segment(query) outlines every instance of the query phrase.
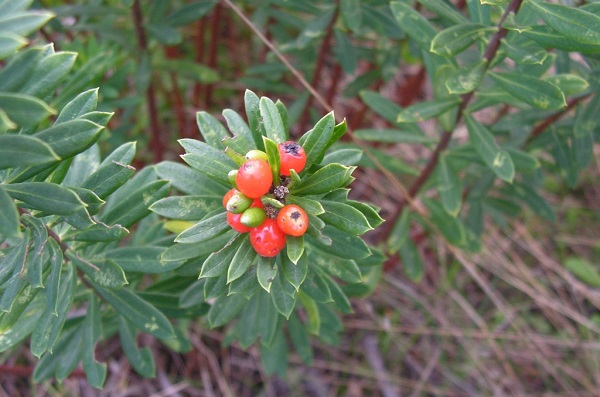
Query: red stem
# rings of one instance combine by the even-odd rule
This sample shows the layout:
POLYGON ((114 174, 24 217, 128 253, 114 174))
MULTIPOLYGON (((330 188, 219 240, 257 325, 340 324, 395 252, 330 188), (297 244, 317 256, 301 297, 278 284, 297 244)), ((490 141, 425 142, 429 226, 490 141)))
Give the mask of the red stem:
MULTIPOLYGON (((205 36, 207 20, 207 16, 201 18, 197 25, 197 32, 195 40, 195 62, 198 64, 203 64, 205 56, 205 36)), ((194 83, 193 97, 192 101, 194 108, 199 109, 201 105, 200 104, 200 99, 203 95, 203 85, 199 82, 194 83)))
MULTIPOLYGON (((157 103, 154 85, 152 78, 151 78, 146 91, 146 95, 147 109, 149 114, 151 134, 150 149, 154 155, 154 161, 158 162, 162 160, 163 152, 163 142, 158 115, 157 107, 157 103)), ((135 0, 133 4, 132 11, 138 44, 143 54, 148 52, 147 38, 143 26, 143 20, 141 8, 139 0, 135 0)))
MULTIPOLYGON (((208 66, 216 70, 217 62, 218 49, 219 37, 219 29, 222 6, 220 3, 216 5, 211 18, 210 44, 208 56, 208 66)), ((215 85, 214 84, 210 84, 206 86, 205 98, 205 102, 206 108, 210 108, 212 104, 212 98, 215 85)))

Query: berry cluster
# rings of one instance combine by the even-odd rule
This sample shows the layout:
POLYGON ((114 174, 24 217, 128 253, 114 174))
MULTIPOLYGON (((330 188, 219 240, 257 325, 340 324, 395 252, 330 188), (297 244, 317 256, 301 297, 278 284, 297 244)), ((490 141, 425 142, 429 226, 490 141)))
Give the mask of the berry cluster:
MULTIPOLYGON (((295 236, 302 236, 308 228, 308 217, 305 211, 297 205, 289 204, 278 209, 270 204, 264 204, 261 198, 270 196, 281 201, 285 201, 285 195, 275 194, 279 190, 273 186, 273 173, 268 161, 268 156, 265 152, 258 150, 250 150, 245 156, 245 160, 238 170, 234 170, 229 173, 229 179, 235 187, 227 192, 223 198, 223 205, 227 211, 227 222, 235 230, 240 233, 250 232, 250 242, 257 253, 264 257, 274 257, 285 247, 286 235, 295 236)), ((306 155, 303 148, 297 142, 287 141, 278 145, 280 162, 279 166, 280 174, 284 177, 290 176, 290 170, 301 172, 306 163, 306 155)))

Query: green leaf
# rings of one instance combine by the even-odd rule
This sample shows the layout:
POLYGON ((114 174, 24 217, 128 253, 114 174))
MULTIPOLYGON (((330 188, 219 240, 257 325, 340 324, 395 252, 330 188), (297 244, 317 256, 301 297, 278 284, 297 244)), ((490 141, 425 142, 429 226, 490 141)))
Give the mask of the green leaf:
POLYGON ((63 261, 63 253, 58 244, 53 238, 48 241, 48 249, 50 260, 50 266, 51 268, 50 273, 46 281, 46 310, 49 310, 53 315, 58 315, 58 301, 61 282, 61 277, 63 261))
POLYGON ((439 203, 430 199, 424 199, 424 202, 429 212, 431 222, 449 243, 458 247, 465 248, 468 243, 466 230, 460 219, 449 215, 441 206, 439 203))
POLYGON ((360 30, 362 22, 362 12, 360 2, 359 0, 340 0, 340 13, 346 27, 356 32, 360 30))
POLYGON ((162 260, 167 261, 179 261, 202 257, 206 257, 214 251, 215 247, 221 247, 227 244, 231 240, 239 234, 232 229, 224 234, 217 236, 212 239, 208 240, 203 244, 176 244, 166 249, 162 256, 162 260))
POLYGON ((94 88, 83 92, 79 94, 64 106, 55 122, 57 124, 78 118, 88 113, 96 110, 98 99, 98 88, 94 88))
POLYGON ((276 144, 281 143, 287 140, 288 134, 284 126, 284 124, 280 114, 274 102, 270 99, 266 97, 261 97, 259 103, 259 109, 263 122, 264 129, 267 137, 276 143, 276 144))
POLYGON ((39 139, 30 136, 22 135, 0 135, 0 169, 21 167, 44 164, 60 161, 60 157, 53 151, 51 147, 39 139))
POLYGON ((333 303, 338 310, 345 314, 349 314, 354 313, 350 302, 348 298, 338 284, 329 277, 323 274, 323 279, 328 287, 332 297, 333 303))
POLYGON ((406 208, 404 208, 401 215, 394 225, 387 241, 387 252, 392 255, 398 252, 400 248, 405 242, 409 235, 410 225, 410 211, 406 208))
POLYGON ((421 49, 428 51, 430 50, 432 40, 436 34, 436 31, 426 18, 413 8, 410 4, 393 0, 390 4, 393 17, 395 18, 398 24, 416 43, 421 49))
POLYGON ((328 225, 323 229, 323 234, 336 243, 327 246, 323 241, 312 238, 310 242, 331 255, 346 259, 361 259, 371 255, 371 251, 362 239, 356 236, 344 232, 332 226, 328 225))
POLYGON ((246 306, 247 301, 240 293, 228 296, 222 296, 216 299, 208 313, 208 320, 211 328, 215 328, 223 325, 227 323, 237 316, 237 314, 246 306))
POLYGON ((487 63, 485 59, 484 59, 471 65, 454 70, 446 81, 445 86, 450 94, 465 94, 476 90, 479 86, 484 76, 487 63))
POLYGON ((36 365, 33 375, 34 382, 41 382, 49 379, 53 377, 64 379, 74 368, 79 360, 81 353, 82 338, 80 332, 82 328, 73 326, 61 333, 61 337, 56 346, 56 354, 46 354, 36 365))
POLYGON ((333 301, 331 295, 328 285, 324 282, 323 278, 320 273, 316 272, 309 272, 306 278, 301 287, 301 292, 305 294, 317 302, 328 303, 333 301))
POLYGON ((299 196, 287 195, 286 198, 286 204, 294 204, 299 206, 309 214, 316 216, 323 214, 325 210, 324 211, 323 207, 320 202, 304 197, 299 196))
MULTIPOLYGON (((215 117, 204 111, 196 112, 196 118, 199 129, 205 141, 211 148, 224 149, 224 146, 222 142, 223 139, 230 136, 224 127, 215 117)), ((180 140, 180 142, 188 152, 196 152, 194 151, 188 150, 188 147, 184 146, 184 142, 190 142, 191 140, 184 139, 186 140, 180 140)))
POLYGON ((429 137, 423 134, 419 131, 411 130, 387 129, 360 129, 354 131, 354 137, 363 140, 372 142, 393 143, 420 144, 429 144, 434 143, 438 140, 429 137))
POLYGON ((360 92, 360 97, 363 102, 373 111, 377 114, 381 116, 388 121, 393 124, 397 124, 396 121, 398 114, 403 110, 400 106, 376 92, 372 91, 365 90, 360 92))
POLYGON ((0 338, 0 352, 3 352, 20 343, 33 331, 40 317, 44 311, 44 306, 39 303, 43 300, 37 299, 30 303, 14 324, 8 329, 2 331, 2 338, 0 338))
POLYGON ((302 256, 304 252, 304 240, 303 236, 296 237, 288 235, 287 237, 286 235, 287 255, 292 263, 297 264, 299 260, 302 256))
POLYGON ((489 75, 505 90, 514 97, 527 103, 537 108, 547 110, 557 110, 566 107, 565 97, 561 90, 555 85, 551 83, 526 74, 513 72, 497 73, 490 72, 489 75))
POLYGON ((189 139, 183 139, 178 142, 185 148, 188 153, 180 157, 193 168, 215 181, 227 186, 231 186, 227 176, 228 172, 238 167, 226 154, 213 148, 206 143, 189 139))
MULTIPOLYGON (((229 129, 233 135, 233 139, 232 137, 231 140, 243 140, 243 145, 251 149, 255 147, 254 138, 251 131, 249 127, 244 120, 241 115, 234 111, 230 109, 224 109, 222 114, 226 121, 229 129)), ((228 138, 226 141, 230 141, 228 138)), ((242 143, 238 144, 242 146, 242 143)))
POLYGON ((404 272, 408 278, 415 282, 420 282, 422 278, 424 273, 423 264, 420 254, 416 246, 410 238, 405 240, 404 244, 400 248, 399 252, 402 266, 404 272))
POLYGON ((470 139, 476 151, 487 166, 501 179, 511 184, 514 177, 514 166, 509 154, 505 151, 500 149, 495 142, 492 133, 484 126, 477 121, 470 115, 465 115, 465 119, 470 139))
POLYGON ((56 114, 56 111, 49 106, 43 101, 33 96, 29 95, 14 93, 0 93, 0 107, 8 116, 11 120, 20 126, 34 126, 51 115, 56 114))
POLYGON ((83 347, 82 358, 84 370, 88 381, 94 388, 101 389, 106 378, 106 372, 107 368, 105 363, 98 362, 95 358, 95 349, 96 343, 101 334, 101 325, 99 309, 96 296, 91 294, 88 300, 87 312, 84 321, 82 329, 83 335, 83 347))
POLYGON ((530 172, 540 168, 540 164, 536 158, 529 154, 521 150, 508 148, 507 150, 514 164, 516 170, 524 172, 530 172))
POLYGON ((110 304, 124 318, 130 321, 137 328, 142 331, 161 339, 167 339, 174 336, 173 328, 170 322, 160 311, 137 295, 136 293, 125 288, 117 289, 110 289, 104 288, 92 281, 90 282, 94 288, 106 302, 110 304))
POLYGON ((450 110, 460 103, 460 99, 456 97, 451 97, 443 99, 433 100, 416 104, 404 109, 397 115, 396 122, 399 123, 406 123, 421 122, 433 118, 450 110))
POLYGON ((31 76, 29 76, 28 82, 21 90, 22 93, 35 96, 42 98, 45 97, 55 90, 72 68, 77 56, 76 52, 57 52, 46 57, 40 62, 36 66, 31 76))
POLYGON ((325 211, 325 212, 319 216, 327 223, 351 235, 361 235, 373 229, 364 215, 360 211, 349 205, 344 203, 326 200, 322 200, 321 203, 325 211))
POLYGON ((150 210, 159 215, 170 219, 191 220, 198 220, 203 218, 209 213, 222 205, 222 197, 209 195, 187 195, 185 196, 174 196, 161 199, 150 206, 150 210))
POLYGON ((67 271, 62 281, 57 304, 58 310, 58 315, 56 315, 50 310, 46 310, 42 315, 31 337, 30 349, 34 356, 39 357, 48 350, 52 352, 53 348, 64 325, 72 304, 75 292, 76 284, 77 280, 76 273, 73 266, 68 266, 67 271))
POLYGON ((528 45, 524 46, 514 45, 508 40, 502 38, 502 48, 506 50, 507 56, 517 63, 526 65, 535 64, 541 65, 546 60, 548 53, 546 50, 536 45, 528 45))
POLYGON ((258 281, 261 286, 266 292, 270 292, 271 285, 277 273, 277 267, 274 260, 260 256, 258 257, 257 272, 257 277, 258 281))
POLYGON ((253 92, 247 89, 245 92, 244 100, 245 104, 245 109, 250 129, 255 145, 258 150, 264 150, 264 147, 262 139, 264 128, 263 124, 261 120, 260 105, 259 107, 260 100, 258 96, 253 92))
POLYGON ((306 154, 307 158, 304 172, 310 169, 311 165, 320 163, 324 156, 327 148, 334 133, 335 121, 333 113, 328 113, 327 115, 320 119, 312 129, 302 136, 299 142, 302 146, 306 154))
POLYGON ((157 274, 166 272, 175 269, 182 264, 175 262, 168 262, 160 260, 165 250, 165 247, 149 246, 143 247, 122 247, 107 251, 104 255, 105 259, 113 262, 127 272, 134 272, 150 274, 157 274))
POLYGON ((280 328, 276 334, 270 346, 268 346, 262 343, 259 346, 261 361, 267 375, 276 375, 279 377, 285 377, 288 364, 287 359, 288 353, 288 349, 285 337, 283 332, 280 328))
MULTIPOLYGON (((147 184, 136 190, 130 192, 130 194, 108 209, 100 215, 100 219, 107 224, 120 224, 124 227, 129 227, 138 221, 151 213, 148 208, 151 204, 167 195, 169 188, 168 181, 159 180, 147 184)), ((125 188, 127 184, 122 187, 125 188)))
POLYGON ((419 3, 439 16, 457 24, 462 24, 467 23, 470 21, 465 17, 453 7, 447 3, 441 0, 419 0, 419 3))
POLYGON ((319 268, 331 275, 347 283, 359 283, 363 282, 361 271, 356 262, 356 261, 348 259, 342 259, 328 254, 319 250, 315 250, 309 256, 309 262, 319 268))
POLYGON ((589 83, 585 80, 577 75, 571 74, 555 74, 550 76, 545 77, 544 80, 550 83, 555 85, 563 92, 565 96, 569 96, 578 94, 584 91, 589 87, 589 83))
POLYGON ((170 26, 180 26, 187 25, 198 20, 212 10, 217 3, 217 1, 204 1, 200 2, 196 2, 179 7, 177 10, 167 16, 166 17, 163 22, 170 26))
POLYGON ((547 26, 533 26, 526 31, 522 32, 524 36, 535 41, 543 47, 546 48, 554 48, 565 51, 572 52, 581 52, 585 54, 596 54, 600 53, 600 45, 590 45, 575 41, 559 33, 553 29, 547 26))
POLYGON ((438 193, 440 196, 440 200, 447 213, 454 217, 455 217, 459 214, 462 202, 462 184, 457 173, 449 163, 446 154, 442 153, 439 157, 438 164, 437 179, 438 177, 437 186, 438 193))
POLYGON ((288 328, 292 344, 294 348, 304 364, 309 365, 312 363, 313 357, 313 351, 309 336, 304 325, 301 322, 296 314, 292 313, 289 319, 289 326, 288 328))
POLYGON ((212 179, 194 169, 182 164, 170 161, 163 161, 155 166, 156 172, 160 178, 168 180, 177 190, 190 195, 202 195, 213 194, 219 196, 223 196, 230 187, 229 183, 225 186, 212 180, 212 179))
MULTIPOLYGON (((282 272, 278 272, 272 284, 270 293, 272 301, 278 312, 282 315, 288 320, 290 315, 293 311, 296 303, 296 298, 288 293, 286 289, 286 284, 289 284, 282 274, 282 272)), ((294 266, 292 263, 290 266, 294 266)))
POLYGON ((98 260, 90 260, 80 257, 78 254, 68 251, 67 256, 78 268, 100 286, 104 288, 118 289, 129 283, 128 282, 123 269, 113 262, 109 260, 108 261, 98 260))
POLYGON ((333 163, 325 166, 303 180, 299 186, 294 186, 290 189, 290 193, 296 196, 301 195, 314 195, 328 193, 338 188, 346 186, 350 181, 351 175, 356 167, 348 167, 333 163))
POLYGON ((260 291, 260 287, 257 282, 257 271, 256 266, 252 266, 244 273, 238 278, 227 284, 228 286, 228 290, 227 295, 239 294, 243 296, 248 300, 257 295, 255 294, 260 291))
POLYGON ((228 284, 242 276, 248 269, 253 263, 256 260, 257 254, 250 242, 249 238, 243 238, 234 255, 229 265, 227 273, 227 282, 228 284))
POLYGON ((268 161, 273 177, 273 182, 274 186, 278 186, 280 178, 280 167, 281 163, 278 145, 276 142, 266 137, 263 137, 263 141, 266 153, 267 153, 268 161))
POLYGON ((0 59, 3 59, 14 54, 21 48, 28 44, 28 40, 21 36, 11 32, 0 32, 0 59))
POLYGON ((308 332, 312 334, 318 335, 320 331, 321 324, 321 320, 319 308, 314 300, 309 297, 301 291, 297 294, 303 307, 307 314, 307 321, 305 327, 308 332))
POLYGON ((43 10, 37 10, 35 11, 27 11, 11 13, 4 15, 0 20, 0 31, 12 32, 12 33, 20 35, 27 35, 43 26, 49 20, 55 16, 52 12, 43 10))
POLYGON ((528 4, 532 6, 536 13, 551 27, 566 37, 574 41, 591 45, 600 45, 600 17, 590 12, 576 8, 562 5, 543 2, 529 1, 528 4))
POLYGON ((294 263, 285 256, 281 264, 281 268, 283 275, 284 279, 288 282, 294 287, 296 291, 300 288, 306 277, 308 272, 308 259, 307 255, 302 255, 296 264, 294 263))
POLYGON ((34 136, 49 145, 60 158, 65 159, 76 155, 84 151, 88 148, 98 139, 100 134, 104 127, 90 121, 82 119, 73 120, 54 125, 44 130, 37 132, 34 136))
POLYGON ((215 236, 223 233, 229 229, 230 227, 226 219, 226 212, 220 211, 215 215, 211 216, 199 222, 176 237, 175 241, 181 243, 197 243, 211 239, 215 236))
POLYGON ((100 223, 90 226, 90 227, 80 231, 74 231, 65 235, 64 240, 67 241, 100 242, 106 242, 117 241, 129 235, 129 230, 119 225, 106 226, 108 225, 100 223))
MULTIPOLYGON (((213 278, 219 276, 224 275, 233 257, 242 243, 248 239, 236 237, 236 239, 232 240, 221 249, 215 252, 212 252, 204 262, 200 273, 199 278, 213 278)), ((213 250, 218 246, 212 246, 211 251, 213 250)))
POLYGON ((9 196, 0 183, 0 208, 3 208, 0 212, 0 235, 6 237, 17 237, 21 234, 19 222, 19 216, 16 205, 10 196, 9 196))
POLYGON ((15 199, 22 201, 30 208, 46 212, 47 213, 59 215, 69 215, 74 213, 80 209, 83 209, 85 205, 74 192, 61 186, 52 183, 44 182, 23 182, 4 185, 4 189, 15 199))
POLYGON ((352 200, 348 200, 346 203, 358 210, 366 217, 369 224, 372 228, 376 228, 384 222, 384 220, 378 213, 381 209, 371 204, 366 203, 352 200))
POLYGON ((600 288, 600 274, 594 266, 590 262, 583 258, 575 257, 570 257, 565 260, 564 265, 566 269, 572 273, 579 279, 584 282, 588 285, 596 288, 600 288))
POLYGON ((460 23, 462 24, 455 25, 436 34, 431 43, 430 51, 438 55, 445 57, 451 57, 457 55, 471 46, 474 42, 483 37, 488 33, 497 31, 497 27, 491 27, 476 23, 460 23))
POLYGON ((149 347, 138 348, 136 341, 136 336, 131 323, 124 317, 118 317, 119 329, 119 338, 124 352, 136 372, 145 378, 154 378, 156 375, 156 366, 152 352, 149 347))

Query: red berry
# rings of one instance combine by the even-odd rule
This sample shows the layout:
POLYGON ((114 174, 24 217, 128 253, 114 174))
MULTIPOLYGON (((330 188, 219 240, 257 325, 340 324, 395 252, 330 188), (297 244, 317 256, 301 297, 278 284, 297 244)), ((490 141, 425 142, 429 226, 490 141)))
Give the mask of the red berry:
POLYGON ((275 219, 267 218, 261 226, 250 229, 250 241, 253 247, 258 254, 264 257, 275 257, 285 246, 286 238, 284 233, 279 228, 275 219))
POLYGON ((236 193, 238 192, 238 190, 234 188, 232 189, 231 189, 224 195, 222 203, 224 208, 227 208, 227 203, 232 196, 236 193))
POLYGON ((261 200, 260 198, 255 198, 253 202, 250 207, 251 208, 259 208, 264 209, 264 205, 261 200))
POLYGON ((245 233, 250 231, 250 228, 249 228, 241 223, 240 221, 242 214, 234 214, 230 212, 227 212, 227 221, 230 226, 235 230, 240 233, 245 233))
POLYGON ((268 192, 272 185, 273 177, 269 164, 263 160, 257 159, 245 161, 239 169, 236 178, 236 185, 239 191, 251 198, 259 198, 268 192))
POLYGON ((306 163, 306 155, 304 149, 297 142, 291 141, 286 141, 278 145, 280 157, 280 174, 286 176, 290 176, 290 170, 293 169, 297 173, 301 172, 304 168, 306 163))
POLYGON ((279 227, 285 234, 293 236, 300 236, 304 234, 308 227, 308 217, 305 211, 300 207, 296 205, 285 205, 279 212, 277 219, 277 223, 279 227))

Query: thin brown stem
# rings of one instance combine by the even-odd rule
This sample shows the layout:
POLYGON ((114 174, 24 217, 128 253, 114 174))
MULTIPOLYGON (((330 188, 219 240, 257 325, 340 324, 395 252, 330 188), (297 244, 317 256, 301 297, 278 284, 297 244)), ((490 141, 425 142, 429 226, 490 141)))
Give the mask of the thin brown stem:
MULTIPOLYGON (((158 162, 162 160, 163 152, 163 142, 157 108, 157 103, 154 84, 152 79, 150 79, 146 92, 147 109, 149 114, 151 134, 150 147, 151 150, 154 155, 154 161, 158 162)), ((135 0, 132 7, 132 12, 138 45, 142 53, 147 53, 148 49, 147 38, 143 26, 143 19, 142 12, 139 0, 135 0)))
POLYGON ((534 127, 531 133, 527 143, 529 143, 540 135, 550 126, 557 121, 576 106, 580 102, 590 96, 590 94, 583 96, 569 99, 565 108, 562 109, 558 112, 550 116, 534 127))
MULTIPOLYGON (((325 64, 325 59, 330 50, 333 33, 333 29, 339 13, 339 0, 336 0, 334 13, 326 28, 325 34, 318 53, 316 65, 311 82, 311 86, 315 87, 321 78, 322 71, 325 64)), ((312 104, 313 97, 310 95, 305 104, 299 124, 303 131, 307 129, 309 120, 309 111, 312 104)))
MULTIPOLYGON (((451 140, 453 131, 444 131, 440 140, 433 152, 426 165, 408 190, 408 197, 397 205, 396 211, 386 223, 384 229, 379 237, 381 241, 387 240, 392 231, 394 225, 402 213, 405 207, 409 203, 408 199, 414 198, 429 179, 436 167, 441 153, 446 150, 451 140)), ((509 32, 502 25, 509 13, 517 13, 523 1, 524 0, 513 0, 508 6, 497 25, 498 30, 491 39, 484 53, 483 58, 487 60, 486 68, 489 67, 501 44, 501 39, 509 32)), ((456 125, 461 121, 465 110, 474 95, 474 90, 462 96, 456 119, 456 125)))

